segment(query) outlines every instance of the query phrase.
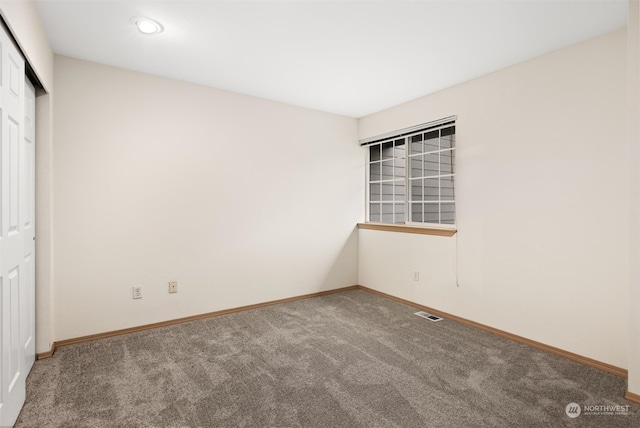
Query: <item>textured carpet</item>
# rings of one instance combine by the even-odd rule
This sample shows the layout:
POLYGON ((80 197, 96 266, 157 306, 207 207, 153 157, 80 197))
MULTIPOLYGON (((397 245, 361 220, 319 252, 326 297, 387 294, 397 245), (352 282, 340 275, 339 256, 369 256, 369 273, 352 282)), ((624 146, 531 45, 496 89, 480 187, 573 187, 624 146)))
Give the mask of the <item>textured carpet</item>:
POLYGON ((626 380, 447 319, 435 323, 413 315, 416 309, 366 291, 352 290, 138 333, 58 348, 53 358, 37 361, 27 380, 27 400, 15 427, 440 427, 640 427, 640 407, 623 399, 626 380), (582 405, 582 414, 573 420, 565 414, 565 408, 571 401, 582 405), (606 415, 603 406, 630 406, 622 415, 606 415))

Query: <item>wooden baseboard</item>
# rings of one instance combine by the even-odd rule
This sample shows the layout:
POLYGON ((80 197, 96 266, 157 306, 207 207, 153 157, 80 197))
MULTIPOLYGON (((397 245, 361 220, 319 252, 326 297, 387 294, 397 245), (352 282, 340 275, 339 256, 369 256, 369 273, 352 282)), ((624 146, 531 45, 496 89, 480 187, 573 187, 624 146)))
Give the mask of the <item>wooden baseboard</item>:
MULTIPOLYGON (((45 358, 52 356, 55 349, 59 347, 90 341, 128 334, 172 325, 214 317, 273 305, 326 295, 351 290, 357 289, 359 285, 354 285, 346 287, 303 295, 250 305, 207 313, 175 319, 149 324, 128 328, 63 340, 54 342, 52 350, 41 355, 45 358)), ((38 357, 40 360, 40 353, 38 357)))
POLYGON ((397 301, 445 318, 451 319, 459 322, 515 341, 548 352, 607 372, 622 377, 627 378, 629 372, 625 369, 621 368, 567 351, 532 340, 488 326, 432 308, 372 289, 363 286, 359 286, 360 289, 397 301))
MULTIPOLYGON (((341 292, 355 289, 359 289, 391 299, 445 318, 451 319, 459 322, 527 345, 607 372, 622 377, 627 377, 628 373, 626 369, 621 368, 532 340, 488 326, 448 313, 360 285, 355 285, 346 287, 298 296, 234 308, 202 314, 144 325, 118 330, 79 337, 54 342, 49 351, 37 355, 38 360, 52 357, 58 347, 127 334, 203 319, 289 302, 341 292)), ((625 398, 633 402, 640 403, 640 396, 627 391, 625 398)))
POLYGON ((629 401, 638 404, 640 404, 640 394, 636 394, 631 392, 627 390, 625 394, 624 398, 629 401))
POLYGON ((56 346, 55 342, 51 344, 51 346, 50 350, 42 353, 38 353, 36 356, 38 361, 39 360, 44 359, 52 357, 55 351, 56 346))

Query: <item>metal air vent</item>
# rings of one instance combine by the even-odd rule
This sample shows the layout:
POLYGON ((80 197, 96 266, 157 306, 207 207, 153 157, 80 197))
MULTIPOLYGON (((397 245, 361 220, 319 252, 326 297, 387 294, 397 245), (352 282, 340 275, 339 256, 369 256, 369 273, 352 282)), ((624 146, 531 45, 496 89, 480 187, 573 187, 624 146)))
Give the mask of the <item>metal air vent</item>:
POLYGON ((420 311, 413 314, 424 318, 434 322, 441 321, 443 318, 440 317, 423 311, 420 311))

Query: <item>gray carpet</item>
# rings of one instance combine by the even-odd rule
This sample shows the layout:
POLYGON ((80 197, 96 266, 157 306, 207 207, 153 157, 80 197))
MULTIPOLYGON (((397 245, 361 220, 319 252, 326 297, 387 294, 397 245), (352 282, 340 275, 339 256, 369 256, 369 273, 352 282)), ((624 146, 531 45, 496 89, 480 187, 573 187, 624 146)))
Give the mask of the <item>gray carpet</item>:
POLYGON ((640 407, 624 400, 625 380, 606 373, 446 319, 435 323, 413 315, 416 309, 362 290, 352 290, 138 333, 58 348, 53 358, 37 361, 27 381, 27 401, 15 427, 404 427, 640 427, 640 407), (630 405, 625 415, 596 414, 593 407, 573 420, 564 413, 570 402, 592 406, 630 405))

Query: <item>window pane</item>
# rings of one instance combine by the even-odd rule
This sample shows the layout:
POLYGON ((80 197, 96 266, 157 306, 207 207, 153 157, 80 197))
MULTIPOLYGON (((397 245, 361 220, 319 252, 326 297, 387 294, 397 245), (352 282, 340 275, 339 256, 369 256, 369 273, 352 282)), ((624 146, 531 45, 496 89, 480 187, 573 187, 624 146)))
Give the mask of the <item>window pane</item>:
POLYGON ((450 128, 445 128, 441 130, 441 139, 440 143, 441 145, 441 149, 451 148, 455 147, 455 127, 448 127, 450 128))
POLYGON ((379 144, 377 144, 369 147, 370 155, 370 160, 371 162, 380 160, 381 159, 381 155, 380 151, 381 149, 379 144))
POLYGON ((385 159, 392 159, 393 157, 393 142, 387 142, 382 144, 382 158, 385 159))
POLYGON ((369 208, 369 221, 374 222, 379 222, 381 221, 380 212, 380 204, 376 203, 370 203, 369 208))
POLYGON ((381 191, 381 185, 378 183, 373 183, 371 184, 370 185, 370 192, 369 197, 370 201, 380 201, 381 191))
POLYGON ((406 159, 402 158, 403 159, 396 159, 392 162, 394 162, 394 171, 395 177, 393 178, 404 178, 406 175, 406 162, 405 164, 406 159))
POLYGON ((423 204, 421 203, 412 203, 411 206, 411 221, 414 222, 423 222, 423 204))
POLYGON ((440 195, 441 200, 446 201, 454 201, 454 181, 453 177, 449 176, 450 177, 442 177, 440 180, 440 195))
POLYGON ((433 178, 429 179, 423 179, 424 189, 424 201, 435 201, 439 200, 439 178, 433 178))
POLYGON ((391 204, 382 204, 381 207, 382 214, 381 215, 381 221, 384 223, 393 223, 393 205, 391 204))
POLYGON ((432 131, 424 134, 424 151, 427 152, 439 150, 439 131, 435 130, 437 131, 432 131))
POLYGON ((423 213, 424 222, 439 223, 439 204, 435 203, 432 204, 426 203, 424 205, 424 215, 423 213))
POLYGON ((406 196, 405 182, 404 180, 394 181, 394 193, 395 191, 394 200, 397 201, 404 201, 406 196))
POLYGON ((406 154, 406 152, 405 139, 397 139, 399 140, 395 140, 395 142, 394 147, 395 145, 394 153, 394 157, 399 158, 404 158, 406 154))
POLYGON ((383 161, 381 164, 381 179, 384 180, 389 180, 393 179, 394 166, 394 162, 393 160, 389 160, 387 161, 383 161))
POLYGON ((449 174, 453 173, 453 150, 448 150, 440 153, 440 168, 441 174, 449 174))
POLYGON ((441 218, 440 222, 444 224, 454 224, 455 220, 455 216, 454 205, 453 203, 443 203, 441 206, 441 218))
POLYGON ((379 181, 381 178, 381 164, 379 163, 372 163, 374 164, 370 164, 369 170, 370 174, 369 173, 370 181, 379 181))
POLYGON ((422 201, 423 199, 423 180, 421 179, 410 180, 411 192, 411 200, 414 201, 422 201))
POLYGON ((423 158, 420 154, 419 156, 415 156, 410 158, 411 172, 411 177, 422 177, 423 171, 423 158))
POLYGON ((394 208, 395 210, 395 223, 405 223, 405 205, 403 204, 395 204, 394 208))
POLYGON ((416 154, 423 153, 422 136, 422 134, 418 134, 420 135, 415 135, 411 137, 411 154, 416 154))
POLYGON ((383 183, 382 186, 382 200, 385 201, 391 201, 393 198, 393 183, 391 182, 389 183, 383 183))
POLYGON ((432 153, 424 155, 424 169, 423 176, 437 176, 439 173, 439 153, 432 153))

